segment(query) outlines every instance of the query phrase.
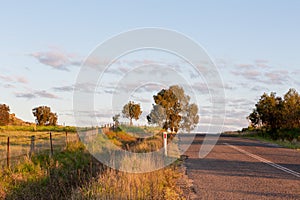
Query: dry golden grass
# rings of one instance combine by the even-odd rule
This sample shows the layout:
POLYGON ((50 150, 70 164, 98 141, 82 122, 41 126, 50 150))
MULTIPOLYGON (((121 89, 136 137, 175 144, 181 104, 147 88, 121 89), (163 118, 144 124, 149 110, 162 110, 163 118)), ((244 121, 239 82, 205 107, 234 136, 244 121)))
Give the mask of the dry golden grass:
POLYGON ((91 182, 82 187, 78 188, 72 192, 72 199, 141 199, 145 200, 150 199, 163 200, 171 200, 184 199, 182 190, 176 185, 177 181, 182 175, 177 169, 172 167, 168 167, 163 169, 147 173, 142 173, 138 174, 122 172, 113 169, 109 169, 91 182))
MULTIPOLYGON (((16 144, 11 145, 11 152, 28 152, 30 144, 30 137, 33 133, 37 139, 46 136, 40 142, 36 141, 36 146, 40 145, 46 148, 39 154, 37 154, 30 159, 26 157, 22 160, 16 162, 13 168, 0 171, 0 199, 6 197, 9 199, 19 198, 34 199, 159 199, 183 199, 182 190, 176 185, 177 181, 183 176, 175 164, 164 168, 164 160, 154 160, 149 156, 141 162, 136 157, 123 157, 120 161, 122 172, 120 171, 105 167, 94 160, 90 158, 82 143, 72 143, 65 149, 65 137, 64 133, 58 132, 53 132, 54 142, 58 149, 59 145, 63 151, 57 151, 51 158, 45 149, 49 149, 49 141, 48 132, 11 131, 8 133, 0 132, 0 138, 5 139, 10 133, 11 141, 16 144), (91 176, 92 166, 98 166, 102 166, 97 177, 91 176), (133 171, 131 167, 150 172, 146 173, 127 173, 122 171, 133 171), (21 140, 24 140, 22 144, 21 140)), ((138 141, 126 133, 122 132, 120 133, 111 133, 111 140, 124 148, 124 144, 133 143, 130 147, 130 151, 137 152, 149 152, 156 151, 162 148, 162 139, 160 134, 153 137, 138 141)), ((92 141, 99 140, 106 142, 99 134, 92 137, 92 141)), ((0 153, 6 151, 6 144, 5 141, 0 145, 0 153)), ((68 134, 68 137, 77 139, 77 134, 68 134)), ((97 145, 104 146, 100 141, 97 145)), ((98 146, 94 149, 99 150, 98 146)), ((90 145, 95 145, 91 142, 90 145)))

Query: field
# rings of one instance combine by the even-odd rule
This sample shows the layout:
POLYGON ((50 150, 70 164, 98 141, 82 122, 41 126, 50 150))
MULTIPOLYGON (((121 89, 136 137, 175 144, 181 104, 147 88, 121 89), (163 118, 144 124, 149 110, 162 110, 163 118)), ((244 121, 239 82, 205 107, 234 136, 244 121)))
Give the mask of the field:
MULTIPOLYGON (((108 167, 100 163, 90 155, 83 144, 79 141, 76 133, 72 132, 68 132, 67 136, 68 142, 66 142, 66 131, 58 129, 55 131, 49 129, 45 131, 38 130, 34 131, 19 127, 15 130, 11 128, 3 128, 0 133, 1 149, 2 167, 0 171, 0 199, 4 198, 9 199, 185 199, 182 189, 177 184, 183 175, 180 169, 180 161, 162 169, 146 173, 132 173, 122 172, 108 167), (11 154, 10 167, 6 166, 6 160, 7 137, 10 136, 10 150, 11 154), (30 154, 31 142, 31 136, 35 135, 35 150, 33 154, 30 154), (51 155, 50 146, 49 131, 52 135, 54 153, 51 155)), ((155 134, 151 137, 141 140, 135 138, 131 135, 140 131, 135 128, 123 127, 121 131, 115 132, 109 129, 106 134, 114 143, 125 149, 135 152, 146 152, 155 151, 162 147, 162 142, 161 135, 155 134)), ((150 169, 157 164, 148 159, 141 167, 150 169)), ((125 158, 120 162, 127 166, 129 161, 125 158)), ((146 132, 150 132, 149 129, 142 129, 146 132)))
POLYGON ((52 146, 53 150, 61 150, 62 147, 66 146, 67 142, 71 142, 78 139, 76 132, 75 134, 76 129, 71 127, 36 127, 38 128, 27 126, 5 126, 0 128, 0 166, 6 164, 7 159, 8 155, 7 153, 8 143, 9 138, 9 152, 10 164, 14 164, 19 158, 26 156, 33 153, 46 152, 50 152, 51 148, 50 133, 52 138, 52 146))

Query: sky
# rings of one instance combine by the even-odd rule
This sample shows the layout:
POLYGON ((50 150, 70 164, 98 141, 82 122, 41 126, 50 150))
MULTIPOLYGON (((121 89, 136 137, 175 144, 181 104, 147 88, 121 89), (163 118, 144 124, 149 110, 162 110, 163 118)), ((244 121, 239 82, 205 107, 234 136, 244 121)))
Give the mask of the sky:
MULTIPOLYGON (((260 96, 265 92, 275 92, 282 97, 291 87, 300 92, 300 41, 299 37, 300 33, 300 1, 285 1, 258 0, 246 1, 162 1, 134 1, 53 1, 49 2, 33 1, 1 1, 0 15, 0 102, 9 105, 11 112, 23 120, 33 122, 32 108, 42 105, 50 106, 53 112, 58 114, 59 124, 75 125, 73 99, 73 90, 82 67, 83 61, 101 44, 116 35, 135 29, 151 27, 173 30, 190 38, 202 47, 216 66, 222 79, 225 92, 225 106, 226 114, 224 126, 224 130, 238 130, 249 125, 246 118, 254 107, 260 96)), ((117 84, 133 65, 148 64, 159 61, 165 64, 180 67, 174 68, 178 73, 187 74, 188 65, 177 57, 164 52, 152 52, 146 50, 122 57, 111 67, 112 73, 108 73, 103 79, 106 84, 105 89, 101 85, 100 79, 95 94, 95 107, 99 124, 112 122, 112 115, 117 114, 121 108, 111 109, 112 100, 110 95, 117 89, 108 85, 117 84), (125 68, 126 69, 120 77, 117 72, 125 68)), ((150 111, 153 101, 151 97, 167 84, 152 83, 141 87, 136 87, 129 99, 141 103, 143 110, 142 119, 134 123, 141 124, 146 123, 145 117, 150 111)), ((195 80, 191 87, 195 89, 195 94, 199 108, 200 122, 200 131, 205 131, 204 127, 209 124, 209 94, 205 90, 196 90, 204 84, 195 80)))

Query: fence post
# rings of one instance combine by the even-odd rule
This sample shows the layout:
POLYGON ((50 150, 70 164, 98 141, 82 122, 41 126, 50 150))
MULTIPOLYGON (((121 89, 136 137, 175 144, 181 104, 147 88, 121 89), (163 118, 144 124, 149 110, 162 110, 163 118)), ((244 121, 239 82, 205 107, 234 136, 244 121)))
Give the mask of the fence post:
POLYGON ((52 133, 50 131, 50 144, 51 152, 51 156, 53 156, 53 150, 52 137, 52 133))
POLYGON ((31 136, 31 143, 29 155, 31 158, 32 155, 35 151, 35 136, 33 136, 35 135, 31 136))
POLYGON ((9 169, 10 163, 10 139, 8 136, 7 141, 7 166, 9 169))
POLYGON ((68 144, 68 132, 66 130, 65 134, 65 138, 66 148, 68 144))

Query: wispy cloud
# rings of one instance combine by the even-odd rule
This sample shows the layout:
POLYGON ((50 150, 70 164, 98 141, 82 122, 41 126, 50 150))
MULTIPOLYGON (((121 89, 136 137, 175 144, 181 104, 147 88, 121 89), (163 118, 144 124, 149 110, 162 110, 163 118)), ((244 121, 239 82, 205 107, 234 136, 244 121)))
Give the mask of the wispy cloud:
POLYGON ((240 69, 242 68, 243 69, 253 69, 254 67, 254 65, 252 64, 237 64, 236 67, 240 69))
POLYGON ((22 92, 24 93, 19 92, 21 93, 18 92, 16 94, 15 92, 15 97, 20 98, 32 99, 38 97, 34 94, 32 93, 28 93, 22 92))
POLYGON ((27 84, 29 82, 27 78, 22 76, 17 76, 19 77, 15 77, 15 80, 20 83, 27 84))
POLYGON ((44 90, 36 90, 38 91, 26 92, 17 92, 15 93, 15 97, 20 98, 32 99, 35 98, 43 98, 54 99, 58 99, 58 96, 55 95, 44 90))
POLYGON ((273 71, 265 73, 265 76, 269 79, 265 82, 267 83, 280 84, 282 84, 288 81, 289 79, 289 72, 285 70, 276 70, 278 71, 273 71))
POLYGON ((232 71, 233 74, 237 76, 241 76, 247 79, 253 80, 257 80, 261 75, 261 72, 257 70, 252 69, 248 69, 246 70, 232 71))
POLYGON ((71 86, 65 86, 55 87, 51 88, 55 91, 60 92, 70 92, 74 90, 74 86, 73 85, 71 86))
POLYGON ((69 71, 69 67, 72 66, 79 66, 81 63, 81 59, 75 54, 66 53, 60 50, 56 49, 52 49, 48 51, 33 52, 35 53, 28 54, 31 56, 35 58, 41 63, 48 66, 52 67, 53 69, 69 71))
POLYGON ((59 98, 57 96, 44 90, 40 90, 42 91, 36 91, 35 94, 39 97, 47 98, 54 99, 59 98))
POLYGON ((257 67, 264 68, 269 68, 268 62, 269 63, 267 60, 261 59, 257 59, 256 61, 255 59, 255 64, 257 67))
POLYGON ((29 82, 27 78, 24 76, 12 76, 4 75, 0 75, 0 80, 4 81, 6 84, 11 83, 18 83, 27 84, 29 82))
POLYGON ((11 82, 13 81, 13 78, 9 76, 5 76, 0 74, 0 78, 2 81, 11 82))

